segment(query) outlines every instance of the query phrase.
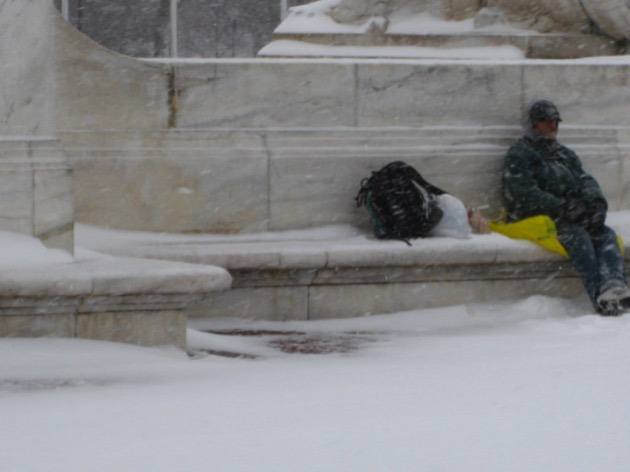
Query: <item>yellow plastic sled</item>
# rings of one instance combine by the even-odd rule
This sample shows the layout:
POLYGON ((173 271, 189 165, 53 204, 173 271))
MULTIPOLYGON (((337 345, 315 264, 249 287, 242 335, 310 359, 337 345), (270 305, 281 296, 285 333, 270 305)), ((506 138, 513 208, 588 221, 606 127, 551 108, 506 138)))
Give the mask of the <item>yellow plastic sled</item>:
MULTIPOLYGON (((507 223, 503 221, 494 221, 489 223, 489 228, 493 231, 514 239, 522 239, 531 241, 541 246, 547 250, 564 256, 568 258, 567 252, 557 238, 557 233, 555 224, 551 218, 545 215, 538 215, 511 223, 507 223)), ((622 254, 624 253, 624 243, 621 236, 617 233, 617 242, 622 254)))

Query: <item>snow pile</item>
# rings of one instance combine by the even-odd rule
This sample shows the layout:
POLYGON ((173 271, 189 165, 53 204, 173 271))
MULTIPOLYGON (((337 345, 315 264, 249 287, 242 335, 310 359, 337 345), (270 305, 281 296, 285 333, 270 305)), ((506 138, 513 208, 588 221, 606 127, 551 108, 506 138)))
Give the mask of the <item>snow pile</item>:
MULTIPOLYGON (((474 19, 458 21, 448 21, 429 14, 399 11, 387 19, 383 17, 371 17, 358 24, 338 23, 328 13, 339 4, 339 0, 322 0, 317 2, 291 8, 287 17, 275 30, 273 34, 296 35, 321 34, 335 35, 344 34, 365 34, 374 29, 393 35, 469 35, 473 34, 492 35, 525 35, 533 32, 517 29, 508 25, 493 25, 480 28, 475 27, 474 19)), ((469 59, 515 60, 524 59, 525 53, 515 46, 442 47, 406 46, 352 46, 316 44, 297 40, 280 39, 270 42, 257 53, 260 57, 367 57, 469 59)))
POLYGON ((367 32, 372 24, 382 27, 384 26, 384 19, 373 17, 360 24, 355 25, 351 24, 342 24, 337 22, 327 14, 329 11, 340 3, 340 0, 321 0, 304 5, 291 7, 286 18, 274 31, 275 34, 362 34, 367 32))
POLYGON ((235 243, 287 241, 293 240, 308 241, 320 241, 341 239, 357 237, 363 234, 362 230, 349 225, 331 225, 308 229, 291 230, 270 232, 230 234, 187 234, 116 230, 85 224, 75 224, 75 234, 80 243, 84 243, 89 247, 114 247, 125 245, 153 243, 170 244, 198 244, 235 243))
POLYGON ((476 27, 474 18, 459 21, 443 19, 426 12, 414 12, 402 10, 398 10, 386 19, 380 16, 376 17, 369 17, 359 24, 339 23, 330 16, 329 12, 340 3, 340 0, 322 0, 308 4, 290 8, 287 16, 273 33, 277 34, 363 34, 368 32, 371 28, 376 27, 388 34, 403 35, 464 35, 475 34, 518 35, 537 34, 536 31, 520 29, 508 24, 494 24, 482 27, 476 27))
MULTIPOLYGON (((507 304, 462 306, 359 319, 282 324, 282 329, 334 334, 343 333, 370 338, 356 350, 344 354, 310 355, 273 354, 264 338, 198 334, 197 343, 218 350, 247 350, 262 356, 252 360, 211 356, 189 359, 181 352, 89 341, 52 339, 0 339, 0 430, 2 470, 12 471, 81 472, 88 470, 206 472, 209 468, 224 471, 444 471, 525 472, 548 469, 557 472, 625 472, 630 459, 628 418, 630 414, 630 376, 623 359, 630 356, 630 315, 611 319, 591 315, 586 303, 536 297, 507 304)), ((232 327, 253 328, 250 324, 232 322, 232 327)), ((214 321, 210 328, 223 326, 214 321)))
MULTIPOLYGON (((249 254, 292 251, 305 253, 324 252, 332 248, 343 248, 367 252, 386 250, 394 246, 402 247, 398 241, 376 240, 370 233, 369 229, 363 229, 347 225, 335 225, 298 230, 256 233, 232 234, 211 234, 191 235, 113 230, 89 225, 77 224, 75 228, 75 240, 79 246, 103 253, 142 255, 145 248, 163 248, 169 254, 176 254, 178 249, 183 250, 204 247, 204 254, 249 254)), ((452 232, 446 237, 434 237, 422 239, 413 242, 413 246, 434 254, 456 253, 465 254, 505 251, 518 252, 524 257, 531 258, 550 255, 531 242, 511 239, 497 233, 487 234, 473 234, 471 238, 454 240, 452 236, 464 237, 466 234, 452 232)), ((630 211, 621 211, 608 213, 607 223, 623 237, 626 243, 630 243, 630 211)))
POLYGON ((38 266, 45 266, 62 263, 69 263, 73 262, 73 257, 68 253, 62 250, 52 249, 45 247, 39 239, 23 234, 5 231, 0 231, 0 269, 24 268, 38 266))
POLYGON ((387 34, 410 35, 467 35, 474 34, 497 35, 520 35, 537 34, 536 31, 520 29, 508 24, 493 24, 488 26, 480 27, 475 26, 475 22, 474 18, 459 21, 445 20, 426 13, 421 13, 409 14, 404 11, 398 11, 391 16, 389 25, 387 29, 387 34))

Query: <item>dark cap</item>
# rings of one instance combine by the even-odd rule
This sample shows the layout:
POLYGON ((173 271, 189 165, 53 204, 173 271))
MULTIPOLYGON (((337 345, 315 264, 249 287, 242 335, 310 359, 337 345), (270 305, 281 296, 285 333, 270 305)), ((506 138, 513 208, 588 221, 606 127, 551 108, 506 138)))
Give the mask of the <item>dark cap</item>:
POLYGON ((551 101, 547 100, 538 100, 532 104, 529 110, 529 119, 531 123, 535 123, 540 121, 553 120, 562 121, 560 114, 557 108, 551 101))

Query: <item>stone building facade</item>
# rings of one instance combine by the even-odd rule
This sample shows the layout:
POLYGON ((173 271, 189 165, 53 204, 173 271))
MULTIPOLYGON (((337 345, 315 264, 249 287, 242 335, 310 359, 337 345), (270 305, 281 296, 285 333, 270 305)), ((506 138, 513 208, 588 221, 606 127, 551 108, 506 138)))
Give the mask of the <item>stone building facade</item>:
MULTIPOLYGON (((272 33, 281 20, 282 0, 179 0, 178 11, 178 56, 183 57, 254 57, 257 51, 270 41, 272 33)), ((69 19, 73 25, 96 41, 112 50, 135 57, 168 57, 170 53, 170 0, 69 0, 69 19)), ((311 0, 286 0, 287 7, 307 3, 311 0)), ((56 6, 60 8, 62 0, 55 0, 56 6)))

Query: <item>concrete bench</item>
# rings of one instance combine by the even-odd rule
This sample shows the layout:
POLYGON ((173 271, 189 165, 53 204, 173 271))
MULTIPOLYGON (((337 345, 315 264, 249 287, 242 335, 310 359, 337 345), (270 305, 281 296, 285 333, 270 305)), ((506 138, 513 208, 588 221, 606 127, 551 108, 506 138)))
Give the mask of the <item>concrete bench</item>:
POLYGON ((373 239, 360 230, 347 226, 311 230, 234 236, 198 235, 192 236, 143 233, 126 233, 80 225, 77 234, 81 244, 101 251, 119 255, 133 254, 143 257, 217 265, 226 268, 233 278, 233 289, 215 295, 189 313, 192 317, 239 317, 276 320, 299 320, 349 317, 458 304, 506 300, 538 294, 565 297, 582 296, 588 307, 579 278, 566 259, 548 252, 528 242, 509 239, 497 234, 475 235, 470 239, 430 238, 413 241, 412 247, 398 241, 380 241, 373 239))
MULTIPOLYGON (((407 128, 277 129, 131 131, 69 132, 61 135, 76 174, 75 197, 79 221, 99 226, 156 232, 203 233, 197 236, 157 236, 145 232, 126 239, 113 232, 95 244, 88 238, 77 243, 104 253, 222 266, 234 277, 233 290, 212 297, 212 301, 195 312, 207 316, 240 316, 273 319, 312 319, 353 316, 476 301, 484 301, 543 293, 566 296, 581 293, 580 283, 565 261, 530 245, 497 236, 479 236, 467 241, 419 240, 410 248, 401 243, 370 240, 368 214, 353 203, 362 178, 394 159, 410 162, 431 182, 452 193, 471 206, 489 205, 489 216, 498 214, 503 157, 509 145, 523 132, 517 127, 441 127, 407 128), (346 224, 344 231, 312 234, 312 228, 346 224)), ((629 147, 627 128, 562 126, 561 140, 579 153, 586 168, 594 174, 606 192, 612 211, 627 207, 630 193, 625 185, 629 147)))
POLYGON ((207 297, 209 293, 230 288, 231 276, 222 268, 152 260, 88 255, 78 256, 75 262, 50 264, 0 272, 0 337, 37 337, 41 336, 72 337, 149 345, 173 345, 186 348, 186 307, 207 297))
MULTIPOLYGON (((493 235, 461 241, 430 239, 416 241, 411 248, 399 242, 370 240, 368 214, 353 204, 361 179, 391 160, 398 159, 411 163, 430 181, 459 197, 469 206, 489 205, 489 215, 495 215, 501 203, 500 188, 503 157, 508 146, 523 132, 517 127, 439 127, 412 128, 258 129, 180 129, 151 132, 113 130, 96 133, 69 132, 61 134, 76 175, 75 197, 79 221, 99 226, 156 232, 203 233, 189 236, 107 232, 105 237, 84 226, 78 231, 79 245, 111 254, 215 265, 227 268, 234 280, 231 291, 215 295, 193 314, 208 316, 240 316, 271 319, 313 319, 354 316, 449 304, 512 298, 537 293, 572 296, 582 292, 581 285, 567 262, 529 244, 493 235), (309 228, 343 224, 342 230, 315 231, 309 228)), ((586 168, 594 174, 606 192, 612 211, 627 207, 630 194, 625 184, 629 149, 627 128, 562 126, 561 140, 579 153, 586 168)))

